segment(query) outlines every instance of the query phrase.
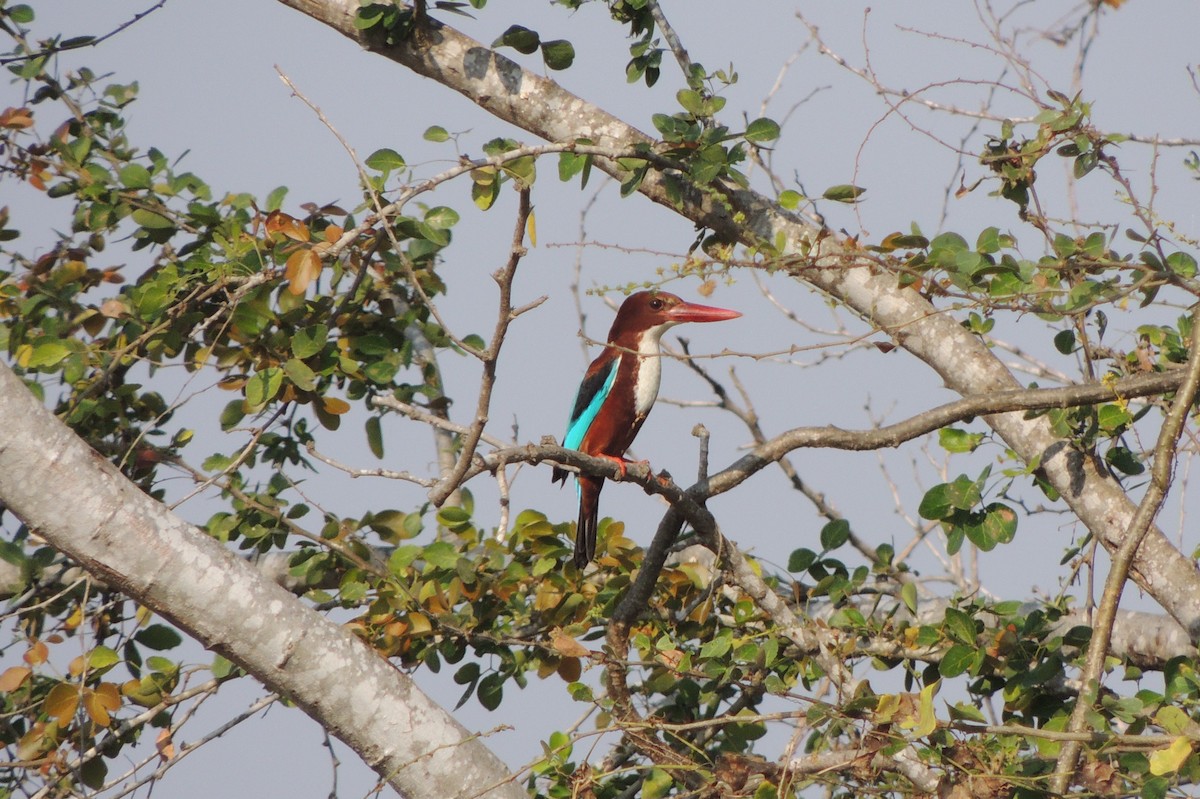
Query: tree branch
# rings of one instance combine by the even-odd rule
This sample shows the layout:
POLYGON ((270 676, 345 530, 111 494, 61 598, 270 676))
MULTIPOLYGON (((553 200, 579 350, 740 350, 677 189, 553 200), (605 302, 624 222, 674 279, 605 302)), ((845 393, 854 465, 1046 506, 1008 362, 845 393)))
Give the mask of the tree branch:
POLYGON ((18 518, 37 523, 36 533, 112 587, 169 619, 206 647, 231 659, 273 691, 291 697, 302 709, 363 757, 364 761, 406 797, 436 799, 483 796, 524 799, 525 793, 496 756, 388 662, 343 627, 317 614, 201 531, 179 519, 121 475, 112 464, 94 452, 39 403, 7 366, 0 362, 0 417, 23 420, 0 440, 0 499, 18 518), (47 485, 72 486, 73 502, 63 503, 59 492, 45 491, 47 485))
MULTIPOLYGON (((982 341, 911 288, 901 288, 892 274, 880 269, 877 261, 825 231, 815 228, 756 192, 723 185, 680 190, 678 179, 669 187, 663 175, 650 170, 637 191, 728 241, 754 246, 779 242, 790 260, 772 262, 844 304, 933 369, 951 389, 963 395, 985 395, 1017 388, 1017 381, 982 341)), ((278 0, 322 22, 355 41, 459 93, 496 116, 551 142, 572 142, 582 137, 602 146, 619 148, 654 144, 646 134, 567 91, 548 78, 523 70, 519 65, 450 27, 428 18, 405 40, 386 46, 354 26, 358 0, 278 0)), ((1135 508, 1121 487, 1086 457, 1055 436, 1047 421, 1010 413, 984 419, 1026 463, 1038 462, 1047 478, 1083 523, 1112 552, 1119 547, 1135 508)), ((1193 564, 1153 527, 1136 554, 1130 571, 1139 585, 1200 641, 1200 575, 1193 564)), ((596 166, 619 178, 625 174, 617 163, 597 157, 596 166)))
MULTIPOLYGON (((1069 732, 1081 732, 1088 723, 1087 718, 1098 696, 1119 603, 1136 552, 1149 531, 1170 487, 1178 442, 1200 387, 1200 304, 1193 306, 1191 315, 1192 333, 1189 358, 1184 380, 1178 390, 1166 419, 1161 427, 1155 449, 1150 483, 1121 544, 1114 556, 1092 627, 1092 633, 1081 677, 1082 689, 1067 726, 1069 732)), ((1051 789, 1055 794, 1064 794, 1068 788, 1082 749, 1081 742, 1071 741, 1064 745, 1057 761, 1051 789)))

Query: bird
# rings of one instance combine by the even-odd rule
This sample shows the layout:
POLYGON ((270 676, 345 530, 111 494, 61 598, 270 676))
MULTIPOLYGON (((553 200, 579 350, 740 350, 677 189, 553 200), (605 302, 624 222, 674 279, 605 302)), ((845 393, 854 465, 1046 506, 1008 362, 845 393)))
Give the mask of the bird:
MULTIPOLYGON (((623 477, 628 463, 624 455, 644 423, 657 397, 661 374, 661 337, 670 327, 687 322, 717 322, 741 317, 741 312, 686 302, 674 294, 651 290, 631 294, 620 307, 609 332, 604 350, 589 366, 576 393, 563 442, 564 448, 615 461, 623 477)), ((595 557, 598 519, 598 500, 604 484, 602 477, 580 473, 576 477, 578 517, 573 563, 582 570, 595 557)), ((555 466, 551 482, 565 482, 569 471, 555 466)))

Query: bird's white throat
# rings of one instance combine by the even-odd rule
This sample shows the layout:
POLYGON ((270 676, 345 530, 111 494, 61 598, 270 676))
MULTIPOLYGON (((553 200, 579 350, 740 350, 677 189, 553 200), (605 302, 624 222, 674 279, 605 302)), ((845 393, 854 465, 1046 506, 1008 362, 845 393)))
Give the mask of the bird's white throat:
POLYGON ((639 417, 647 415, 657 398, 661 379, 661 338, 667 329, 674 326, 677 322, 666 322, 644 331, 639 340, 637 355, 638 361, 634 384, 635 400, 635 410, 639 417))

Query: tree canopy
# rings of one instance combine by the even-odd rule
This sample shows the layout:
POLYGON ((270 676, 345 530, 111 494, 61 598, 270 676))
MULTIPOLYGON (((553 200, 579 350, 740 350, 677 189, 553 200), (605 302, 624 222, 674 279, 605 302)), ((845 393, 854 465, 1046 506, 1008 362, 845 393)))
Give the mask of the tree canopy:
MULTIPOLYGON (((334 42, 340 33, 389 66, 399 87, 421 75, 485 112, 472 130, 447 130, 433 108, 418 108, 422 138, 362 152, 284 72, 289 90, 344 147, 361 196, 295 200, 283 186, 262 196, 208 183, 169 142, 145 143, 137 133, 137 76, 100 74, 82 63, 163 5, 151 6, 117 29, 80 36, 40 29, 32 5, 0 3, 16 100, 1 112, 0 408, 11 429, 0 443, 0 588, 4 595, 0 796, 125 795, 155 786, 187 753, 278 700, 297 704, 403 796, 903 796, 982 797, 1186 795, 1198 782, 1200 585, 1186 513, 1200 364, 1193 202, 1200 140, 1106 125, 1091 76, 1119 51, 1125 15, 1150 13, 1119 0, 1082 4, 1054 20, 1026 4, 977 4, 973 37, 905 30, 929 52, 983 52, 988 78, 933 58, 929 83, 900 89, 873 62, 873 44, 850 55, 803 15, 755 9, 767 26, 786 18, 805 36, 758 108, 732 106, 740 62, 757 58, 751 41, 703 54, 672 26, 674 9, 655 0, 559 1, 574 39, 541 34, 498 3, 279 0, 334 42), (564 416, 577 365, 547 362, 546 295, 526 282, 541 208, 569 201, 585 229, 593 203, 616 197, 678 231, 648 258, 660 267, 627 283, 596 277, 613 294, 643 286, 756 299, 751 351, 665 342, 694 387, 675 415, 694 436, 671 444, 677 474, 590 457, 559 446, 558 421, 500 413, 497 396, 561 389, 564 416), (818 87, 798 76, 807 66, 865 83, 881 105, 845 180, 816 188, 804 172, 823 155, 791 131, 818 87), (546 511, 551 464, 638 486, 660 510, 651 524, 629 524, 631 485, 607 492, 596 563, 572 565, 573 514, 546 511), (576 720, 504 760, 454 713, 475 704, 506 725, 529 715, 519 693, 534 679, 553 684, 576 720), (566 90, 598 10, 628 47, 598 80, 670 99, 644 120, 622 119, 607 102, 566 90), (833 398, 866 411, 831 425, 801 407, 797 371, 807 379, 852 361, 867 395, 890 399, 897 367, 924 404, 879 412, 867 396, 833 398), (941 170, 885 199, 888 170, 864 151, 902 162, 905 146, 880 140, 891 121, 935 146, 941 170), (196 709, 234 681, 254 679, 269 693, 216 730, 194 732, 196 709), (944 197, 944 214, 880 231, 863 224, 864 202, 904 203, 916 191, 944 197), (981 570, 1020 572, 1023 557, 1054 576, 1049 590, 981 578, 981 570), (441 707, 418 686, 438 672, 462 689, 457 708, 441 707), (960 200, 984 209, 986 224, 965 228, 949 207, 960 200), (345 501, 348 481, 374 485, 368 500, 345 501), (442 147, 440 161, 405 158, 406 148, 442 147), (486 239, 493 260, 481 264, 465 239, 486 239), (50 207, 53 235, 22 212, 50 207), (808 458, 848 459, 850 479, 808 458), (465 34, 468 23, 496 31, 488 42, 465 34), (212 652, 190 658, 184 635, 212 652), (513 349, 518 329, 540 344, 513 349)), ((599 330, 584 284, 574 278, 580 330, 599 330)), ((584 233, 568 243, 584 254, 603 246, 584 233)))

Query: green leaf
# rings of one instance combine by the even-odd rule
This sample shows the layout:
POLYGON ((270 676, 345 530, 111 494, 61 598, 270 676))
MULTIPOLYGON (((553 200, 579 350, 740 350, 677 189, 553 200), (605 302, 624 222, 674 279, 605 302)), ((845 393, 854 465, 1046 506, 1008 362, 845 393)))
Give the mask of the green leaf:
POLYGON ((173 228, 174 224, 170 219, 165 216, 143 208, 138 208, 132 212, 131 217, 135 223, 148 230, 164 230, 173 228))
POLYGON ((825 551, 835 550, 846 543, 850 535, 850 524, 844 519, 837 519, 826 524, 820 532, 820 540, 822 547, 825 551))
POLYGON ((471 525, 471 515, 469 511, 463 508, 450 506, 442 508, 437 512, 437 519, 439 524, 454 532, 464 532, 470 529, 471 525))
POLYGON ((981 433, 972 433, 956 428, 944 428, 939 431, 939 445, 948 452, 955 453, 967 453, 972 452, 979 446, 985 435, 981 433))
POLYGON ((282 387, 284 372, 278 367, 269 367, 258 372, 247 381, 245 388, 245 394, 247 402, 252 409, 259 409, 276 396, 282 387))
POLYGON ((569 68, 573 63, 575 56, 574 46, 567 40, 552 40, 541 44, 543 59, 547 67, 552 70, 563 70, 569 68))
POLYGON ((283 369, 289 380, 299 388, 305 391, 313 391, 316 387, 316 375, 313 370, 302 361, 296 358, 292 358, 285 362, 283 369))
POLYGON ((30 23, 34 20, 34 14, 33 10, 29 5, 23 4, 19 4, 13 6, 8 9, 7 14, 10 19, 15 22, 22 25, 30 23))
POLYGON ((140 164, 134 163, 130 163, 121 169, 118 175, 118 179, 124 187, 132 189, 147 189, 151 187, 152 183, 151 175, 148 169, 140 164))
POLYGON ((54 339, 43 339, 34 346, 26 366, 31 369, 48 367, 56 365, 66 358, 71 352, 70 347, 62 341, 54 339))
POLYGON ((975 656, 975 649, 961 644, 955 644, 944 654, 938 668, 938 673, 943 677, 949 678, 958 676, 966 672, 975 656))
POLYGON ((369 448, 374 456, 378 459, 384 458, 384 451, 380 417, 376 416, 372 416, 367 419, 365 426, 369 448))
POLYGON ((705 643, 701 648, 699 656, 706 659, 721 658, 727 654, 732 648, 732 644, 731 635, 725 634, 721 634, 705 643))
POLYGON ((978 708, 965 702, 957 702, 949 706, 950 719, 961 721, 967 721, 982 724, 986 724, 986 718, 978 708))
POLYGON ((435 125, 427 128, 423 134, 423 138, 428 141, 441 143, 449 140, 450 136, 446 129, 440 126, 435 125))
POLYGON ((694 116, 699 117, 705 116, 705 99, 701 93, 690 89, 686 89, 677 91, 676 98, 679 103, 686 111, 694 116))
POLYGON ((1061 353, 1065 355, 1070 355, 1076 350, 1076 338, 1074 330, 1066 329, 1057 333, 1054 338, 1054 347, 1061 353))
POLYGON ((1136 475, 1144 473, 1145 467, 1133 452, 1124 446, 1117 445, 1109 449, 1105 454, 1105 460, 1111 466, 1128 475, 1136 475))
POLYGON ((1002 503, 991 503, 985 509, 985 515, 981 529, 988 539, 995 543, 1006 544, 1013 540, 1018 524, 1018 517, 1012 509, 1002 503))
POLYGON ((103 758, 95 757, 85 760, 80 769, 80 780, 84 785, 93 790, 98 790, 103 787, 107 779, 108 769, 107 764, 103 758))
POLYGON ((498 673, 490 673, 480 681, 477 692, 478 699, 483 707, 490 711, 496 710, 501 705, 503 694, 503 679, 498 673))
POLYGON ((389 173, 393 170, 403 169, 406 165, 404 158, 397 152, 389 148, 382 148, 372 153, 364 162, 367 167, 385 174, 389 173))
POLYGON ((902 584, 900 594, 903 603, 910 613, 916 614, 918 607, 918 599, 916 582, 909 581, 902 584))
POLYGON ((214 656, 213 662, 210 668, 213 677, 217 679, 222 679, 229 676, 235 671, 236 667, 233 663, 219 654, 214 656))
POLYGON ((88 655, 88 665, 89 669, 96 671, 106 670, 120 662, 120 657, 114 650, 106 646, 101 645, 94 648, 88 655))
POLYGON ((396 548, 389 557, 388 566, 390 573, 399 577, 403 577, 408 568, 423 552, 423 548, 416 545, 403 545, 396 548))
POLYGON ((291 343, 292 352, 295 357, 303 359, 315 355, 325 347, 329 333, 329 328, 323 324, 318 324, 298 331, 292 336, 291 343))
POLYGON ((828 200, 846 203, 855 203, 867 189, 849 184, 839 184, 826 189, 822 196, 828 200))
POLYGON ((746 140, 754 143, 772 141, 778 139, 781 133, 779 124, 768 118, 759 118, 749 124, 744 134, 746 140))
POLYGON ((1169 254, 1166 258, 1166 263, 1167 267, 1180 276, 1186 278, 1192 278, 1196 276, 1197 272, 1197 262, 1195 258, 1188 253, 1180 251, 1169 254))
POLYGON ((646 776, 642 783, 641 794, 642 799, 660 799, 668 794, 675 782, 668 771, 654 766, 646 776))
POLYGON ((949 484, 939 484, 929 489, 920 502, 918 512, 921 517, 928 520, 940 520, 949 516, 954 511, 954 506, 949 497, 949 484))
POLYGON ((1114 435, 1133 422, 1133 418, 1128 410, 1114 403, 1100 406, 1097 410, 1097 421, 1101 429, 1110 435, 1114 435))
POLYGON ((499 47, 506 46, 511 47, 523 54, 531 54, 537 50, 540 43, 540 37, 536 32, 523 26, 513 24, 493 42, 492 47, 499 47))
POLYGON ((995 227, 988 227, 979 234, 976 245, 976 249, 981 253, 995 253, 1001 249, 1000 236, 999 229, 995 227))
POLYGON ((282 208, 284 200, 289 190, 287 186, 278 186, 267 195, 265 209, 269 212, 278 210, 282 208))
POLYGON ((378 3, 375 3, 358 8, 354 21, 355 28, 359 30, 366 30, 376 25, 382 21, 387 7, 378 3))
POLYGON ((794 210, 799 206, 800 202, 803 198, 800 193, 790 189, 782 192, 779 196, 779 204, 784 208, 788 210, 794 210))
POLYGON ((955 641, 972 647, 976 645, 976 625, 971 616, 965 612, 956 608, 951 607, 946 609, 943 629, 947 636, 955 641))
POLYGON ((427 225, 436 229, 442 230, 451 228, 459 222, 460 218, 459 214, 453 209, 445 206, 438 206, 429 210, 426 214, 424 220, 427 225))
POLYGON ((426 563, 440 569, 454 569, 458 564, 459 554, 454 545, 447 541, 436 541, 424 549, 423 556, 426 563))
POLYGON ((801 548, 793 551, 789 556, 787 568, 788 572, 798 573, 807 571, 808 569, 816 559, 817 555, 813 550, 805 548, 801 548))
POLYGON ((180 634, 170 627, 162 624, 152 624, 137 633, 133 638, 138 642, 151 649, 160 651, 172 649, 180 645, 182 641, 180 634))
POLYGON ((235 427, 242 421, 245 416, 245 411, 244 402, 240 400, 233 400, 227 404, 220 414, 219 419, 220 425, 222 430, 227 431, 235 427))

